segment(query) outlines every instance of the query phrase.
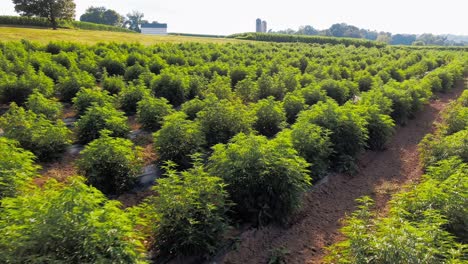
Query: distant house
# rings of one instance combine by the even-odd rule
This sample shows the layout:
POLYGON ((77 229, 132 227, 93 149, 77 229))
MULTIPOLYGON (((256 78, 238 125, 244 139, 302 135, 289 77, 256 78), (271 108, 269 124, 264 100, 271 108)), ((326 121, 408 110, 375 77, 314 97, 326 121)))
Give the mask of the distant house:
POLYGON ((141 27, 141 32, 142 34, 153 35, 167 35, 167 24, 155 23, 149 23, 147 24, 142 24, 141 27))

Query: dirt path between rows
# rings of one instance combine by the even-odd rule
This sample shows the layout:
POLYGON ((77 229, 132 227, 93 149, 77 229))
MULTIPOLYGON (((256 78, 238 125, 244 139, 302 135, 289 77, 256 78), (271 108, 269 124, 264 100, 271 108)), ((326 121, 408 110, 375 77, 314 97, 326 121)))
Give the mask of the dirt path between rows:
POLYGON ((368 195, 375 199, 377 211, 385 211, 386 205, 392 194, 400 190, 404 185, 419 180, 422 174, 417 146, 420 141, 425 135, 434 131, 436 122, 440 119, 440 112, 447 106, 449 102, 458 97, 464 89, 464 83, 460 82, 457 88, 445 94, 439 94, 437 99, 433 100, 404 127, 398 127, 388 149, 382 152, 367 151, 359 160, 359 175, 351 176, 340 174, 333 174, 318 184, 305 196, 302 210, 295 216, 293 224, 288 228, 283 228, 275 226, 268 226, 262 229, 252 229, 243 233, 236 250, 229 252, 215 261, 219 263, 236 264, 261 263, 267 263, 273 249, 283 248, 287 249, 286 258, 286 263, 320 263, 325 253, 324 247, 328 246, 338 241, 342 238, 339 232, 342 220, 356 209, 355 199, 365 195, 368 195))

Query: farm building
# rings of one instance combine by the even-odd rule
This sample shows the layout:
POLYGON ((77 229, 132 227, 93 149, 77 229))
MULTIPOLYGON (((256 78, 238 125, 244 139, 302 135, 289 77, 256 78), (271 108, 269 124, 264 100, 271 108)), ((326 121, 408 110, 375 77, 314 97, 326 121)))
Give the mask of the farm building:
POLYGON ((141 32, 142 34, 153 35, 167 35, 167 24, 155 23, 148 24, 150 23, 146 24, 142 24, 141 27, 141 32))

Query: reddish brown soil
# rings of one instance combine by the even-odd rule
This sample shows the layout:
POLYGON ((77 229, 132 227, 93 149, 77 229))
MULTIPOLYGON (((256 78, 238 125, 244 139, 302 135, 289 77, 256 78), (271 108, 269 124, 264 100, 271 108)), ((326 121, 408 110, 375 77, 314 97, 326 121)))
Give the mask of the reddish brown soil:
POLYGON ((377 212, 384 211, 391 195, 400 190, 405 185, 419 180, 422 174, 417 145, 426 134, 433 132, 440 117, 440 113, 448 104, 452 100, 459 96, 463 90, 463 83, 459 84, 457 89, 445 94, 438 95, 438 99, 432 101, 412 120, 404 127, 398 127, 388 149, 382 152, 367 151, 359 160, 359 171, 357 175, 333 174, 318 184, 304 196, 303 209, 294 217, 294 221, 290 227, 284 228, 273 226, 268 226, 262 229, 251 229, 242 234, 237 250, 232 251, 220 258, 218 262, 231 264, 238 263, 267 263, 273 249, 283 248, 287 249, 286 263, 321 263, 326 247, 342 239, 339 230, 342 225, 342 220, 356 209, 355 199, 367 195, 375 199, 377 212))

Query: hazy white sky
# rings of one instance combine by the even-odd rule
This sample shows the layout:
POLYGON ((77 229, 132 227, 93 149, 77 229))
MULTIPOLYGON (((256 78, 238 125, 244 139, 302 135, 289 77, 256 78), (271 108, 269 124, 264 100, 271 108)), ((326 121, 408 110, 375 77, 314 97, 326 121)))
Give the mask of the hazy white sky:
MULTIPOLYGON (((411 33, 418 34, 425 33, 446 34, 450 33, 468 35, 468 0, 288 0, 284 1, 272 0, 174 0, 133 0, 129 1, 115 0, 75 0, 77 7, 77 19, 88 6, 105 6, 120 13, 125 14, 132 10, 143 11, 146 20, 168 23, 169 31, 183 33, 228 34, 242 32, 255 31, 255 18, 262 18, 268 22, 268 28, 275 30, 290 28, 296 29, 302 25, 311 25, 318 29, 328 28, 331 24, 344 22, 361 28, 396 33, 411 33)), ((0 0, 0 15, 15 15, 14 8, 11 0, 0 0)))

